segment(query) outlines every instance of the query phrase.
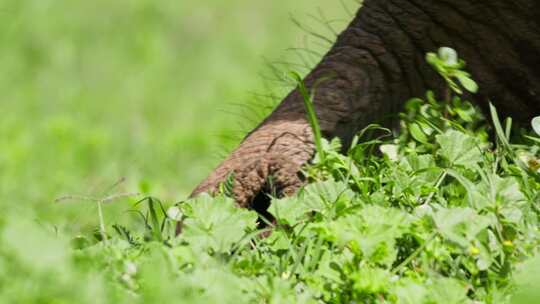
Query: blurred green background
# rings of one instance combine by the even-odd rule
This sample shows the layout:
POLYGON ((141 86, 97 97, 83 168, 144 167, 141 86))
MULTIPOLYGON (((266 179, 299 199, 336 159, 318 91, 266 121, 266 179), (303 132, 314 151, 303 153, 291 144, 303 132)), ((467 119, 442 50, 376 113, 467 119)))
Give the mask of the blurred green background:
MULTIPOLYGON (((338 0, 211 0, 199 1, 165 0, 102 0, 84 1, 62 0, 1 0, 0 8, 0 204, 20 214, 25 214, 63 229, 74 231, 97 225, 95 205, 77 200, 54 204, 55 198, 68 194, 99 196, 123 176, 127 180, 111 193, 130 192, 144 190, 169 202, 182 200, 241 138, 241 131, 253 126, 258 117, 251 113, 252 105, 271 103, 255 97, 251 92, 276 94, 279 98, 286 93, 286 85, 266 80, 260 74, 272 74, 264 59, 302 63, 303 59, 286 48, 305 46, 306 33, 291 22, 291 15, 318 33, 331 34, 327 26, 315 19, 321 19, 320 10, 338 32, 351 17, 338 0)), ((130 205, 122 201, 106 206, 105 217, 115 222, 130 205)), ((328 46, 314 40, 307 44, 311 51, 324 51, 328 46)), ((352 11, 357 4, 348 1, 348 6, 352 11)))

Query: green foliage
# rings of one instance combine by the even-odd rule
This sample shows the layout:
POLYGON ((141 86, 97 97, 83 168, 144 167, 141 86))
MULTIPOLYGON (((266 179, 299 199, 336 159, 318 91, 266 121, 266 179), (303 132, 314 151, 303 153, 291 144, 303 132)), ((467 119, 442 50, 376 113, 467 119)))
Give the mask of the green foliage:
POLYGON ((533 129, 534 130, 536 134, 540 136, 540 116, 537 116, 539 117, 535 117, 532 121, 532 125, 533 129))
POLYGON ((482 161, 482 151, 476 138, 454 130, 449 130, 444 133, 436 136, 436 141, 440 147, 438 154, 443 158, 447 160, 450 166, 456 165, 460 165, 464 167, 473 166, 482 161))
POLYGON ((446 81, 450 89, 456 93, 461 94, 463 93, 462 87, 469 92, 474 93, 478 92, 478 86, 475 81, 471 79, 471 75, 467 72, 463 70, 465 66, 465 62, 457 57, 458 55, 456 51, 447 47, 441 47, 437 54, 433 53, 428 53, 426 56, 426 60, 446 81), (459 84, 455 81, 459 81, 459 84))
POLYGON ((214 199, 205 194, 185 203, 182 209, 186 217, 184 224, 185 228, 180 238, 187 240, 197 250, 206 251, 211 250, 217 252, 228 252, 232 245, 239 242, 245 231, 252 231, 255 227, 256 215, 246 210, 235 208, 233 200, 223 197, 214 199))
MULTIPOLYGON (((115 233, 96 239, 86 235, 70 238, 38 223, 9 216, 0 223, 0 299, 7 303, 254 303, 533 303, 538 301, 540 232, 538 228, 540 212, 540 181, 537 177, 539 140, 529 132, 503 128, 494 111, 492 115, 497 139, 491 141, 487 135, 489 128, 480 111, 457 95, 439 103, 433 93, 428 93, 425 100, 412 99, 401 116, 404 127, 398 137, 386 136, 368 140, 362 140, 369 131, 388 131, 371 125, 357 135, 347 154, 340 154, 341 146, 338 140, 320 142, 325 157, 315 157, 314 162, 304 170, 310 182, 294 196, 280 199, 273 198, 269 211, 277 218, 272 227, 260 230, 257 226, 257 216, 254 212, 234 207, 234 202, 226 196, 227 182, 223 187, 223 194, 214 198, 203 195, 165 209, 159 200, 149 197, 140 202, 146 212, 139 211, 142 229, 132 230, 115 224, 115 233), (182 233, 174 237, 175 223, 181 223, 182 233), (520 138, 518 144, 512 144, 512 131, 520 138), (29 237, 19 238, 20 231, 27 233, 29 237)), ((441 70, 444 76, 460 74, 458 69, 441 70)))

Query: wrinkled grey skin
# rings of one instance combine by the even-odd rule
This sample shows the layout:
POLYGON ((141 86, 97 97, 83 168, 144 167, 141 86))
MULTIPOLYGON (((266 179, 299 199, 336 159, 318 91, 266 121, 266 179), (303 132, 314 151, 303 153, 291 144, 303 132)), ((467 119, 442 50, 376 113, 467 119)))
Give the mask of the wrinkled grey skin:
MULTIPOLYGON (((540 0, 366 0, 351 23, 338 37, 333 47, 305 79, 306 86, 311 87, 319 80, 316 91, 315 104, 323 135, 327 138, 338 137, 345 143, 349 143, 354 134, 368 124, 376 122, 388 125, 392 120, 386 118, 399 112, 404 102, 411 97, 423 96, 427 89, 442 88, 443 82, 425 62, 425 54, 445 45, 454 48, 468 64, 467 68, 480 85, 480 93, 469 97, 485 109, 489 101, 493 102, 501 114, 513 116, 514 120, 525 121, 540 112, 540 0)), ((261 199, 261 192, 268 191, 268 179, 272 175, 273 185, 280 195, 292 194, 302 183, 299 171, 314 155, 313 135, 305 116, 301 95, 295 89, 281 103, 272 114, 245 138, 238 148, 195 189, 192 195, 214 191, 230 172, 234 172, 234 194, 239 206, 253 208, 259 211, 266 209, 268 203, 261 199)))

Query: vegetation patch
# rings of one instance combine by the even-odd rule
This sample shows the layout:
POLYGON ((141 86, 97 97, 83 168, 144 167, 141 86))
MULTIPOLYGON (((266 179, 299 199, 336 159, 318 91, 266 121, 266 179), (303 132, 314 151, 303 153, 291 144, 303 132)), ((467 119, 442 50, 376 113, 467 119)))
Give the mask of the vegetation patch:
MULTIPOLYGON (((318 152, 312 164, 303 171, 309 183, 294 196, 273 199, 269 210, 277 219, 265 228, 258 228, 256 212, 235 207, 234 201, 224 193, 213 198, 205 195, 165 208, 159 200, 149 197, 139 202, 146 205, 147 213, 141 213, 141 229, 134 231, 119 225, 102 225, 96 235, 72 238, 46 229, 36 223, 9 216, 0 225, 0 301, 9 303, 324 303, 532 303, 539 296, 537 287, 540 282, 539 233, 538 229, 540 190, 539 161, 540 138, 529 131, 512 126, 511 120, 501 121, 493 107, 488 118, 462 97, 464 92, 478 89, 453 50, 444 48, 437 54, 428 54, 427 59, 448 83, 448 92, 442 98, 429 91, 424 98, 411 99, 400 117, 402 128, 396 137, 390 130, 370 125, 357 136, 345 155, 338 140, 316 139, 318 152), (174 236, 177 222, 183 223, 180 235, 174 236)), ((315 130, 316 122, 309 94, 298 79, 315 130)), ((540 128, 533 120, 533 129, 540 128)))

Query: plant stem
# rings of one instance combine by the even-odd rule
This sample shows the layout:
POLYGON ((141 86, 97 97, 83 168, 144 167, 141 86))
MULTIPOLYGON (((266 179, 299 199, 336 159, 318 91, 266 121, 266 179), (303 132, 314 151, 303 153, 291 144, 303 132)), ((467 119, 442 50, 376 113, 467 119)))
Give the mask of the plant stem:
POLYGON ((434 240, 437 234, 437 232, 433 232, 423 244, 418 248, 408 257, 400 264, 395 268, 393 269, 391 273, 393 274, 397 274, 422 252, 429 243, 434 240))
MULTIPOLYGON (((444 180, 448 174, 448 171, 445 170, 441 175, 438 180, 434 187, 437 188, 439 188, 444 180)), ((426 205, 430 203, 435 193, 436 192, 431 192, 424 203, 422 204, 425 205, 426 205)))
POLYGON ((100 229, 100 233, 104 242, 106 242, 107 241, 105 227, 104 218, 102 208, 102 202, 103 201, 99 200, 97 202, 98 213, 100 229))

